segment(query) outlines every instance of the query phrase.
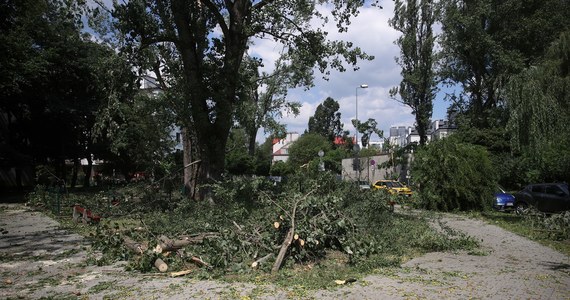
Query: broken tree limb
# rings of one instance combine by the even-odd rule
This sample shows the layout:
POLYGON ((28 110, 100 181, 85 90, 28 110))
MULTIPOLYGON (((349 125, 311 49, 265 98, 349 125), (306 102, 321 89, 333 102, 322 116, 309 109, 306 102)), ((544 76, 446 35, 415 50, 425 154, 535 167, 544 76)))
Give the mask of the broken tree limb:
POLYGON ((272 269, 272 273, 273 273, 277 272, 280 268, 287 251, 292 242, 293 238, 293 228, 290 228, 288 232, 280 249, 279 253, 275 262, 272 269))
POLYGON ((166 272, 168 269, 168 265, 162 260, 163 259, 157 258, 154 263, 154 266, 162 273, 166 272))
POLYGON ((193 256, 190 259, 191 261, 200 266, 205 266, 203 267, 211 268, 211 266, 207 263, 202 260, 199 257, 193 256))
POLYGON ((274 254, 272 253, 270 253, 266 255, 253 262, 251 265, 251 267, 255 269, 256 268, 261 264, 272 257, 273 257, 274 254))
POLYGON ((193 244, 198 244, 202 243, 204 239, 208 238, 217 237, 220 235, 216 233, 207 232, 192 236, 187 236, 177 240, 171 239, 163 235, 158 237, 159 243, 155 248, 153 252, 160 253, 171 251, 176 251, 188 245, 193 244))
POLYGON ((123 236, 124 245, 129 249, 134 252, 138 254, 142 254, 148 249, 148 245, 146 245, 143 243, 139 243, 127 236, 125 236, 124 238, 123 236))
POLYGON ((291 218, 291 226, 288 231, 281 247, 278 255, 274 264, 271 272, 274 273, 278 272, 282 264, 286 254, 293 240, 295 232, 295 221, 298 204, 303 200, 305 200, 309 195, 316 190, 312 190, 300 198, 295 201, 293 206, 292 211, 289 215, 291 218))
POLYGON ((172 272, 170 273, 170 277, 177 277, 186 275, 191 273, 193 271, 191 270, 182 270, 184 271, 172 272))
POLYGON ((175 251, 188 245, 194 243, 192 242, 194 241, 185 239, 179 240, 173 240, 163 235, 159 237, 159 242, 156 248, 155 247, 155 252, 160 253, 166 252, 169 251, 175 251))

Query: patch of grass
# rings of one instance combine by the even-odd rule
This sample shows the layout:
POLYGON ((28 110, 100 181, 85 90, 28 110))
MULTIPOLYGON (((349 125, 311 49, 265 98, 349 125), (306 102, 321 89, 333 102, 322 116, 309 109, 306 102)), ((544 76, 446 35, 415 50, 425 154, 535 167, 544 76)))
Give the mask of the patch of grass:
POLYGON ((88 293, 92 293, 95 294, 108 290, 113 290, 117 288, 114 286, 116 282, 114 281, 104 281, 95 285, 88 290, 88 293))
MULTIPOLYGON (((539 218, 539 216, 521 216, 513 213, 509 213, 490 211, 491 212, 475 213, 471 214, 471 216, 481 218, 489 223, 500 227, 504 229, 533 240, 543 245, 556 250, 570 257, 570 239, 566 238, 562 238, 555 232, 544 229, 537 220, 531 220, 531 218, 539 218)), ((540 218, 552 218, 552 216, 544 216, 540 218)))

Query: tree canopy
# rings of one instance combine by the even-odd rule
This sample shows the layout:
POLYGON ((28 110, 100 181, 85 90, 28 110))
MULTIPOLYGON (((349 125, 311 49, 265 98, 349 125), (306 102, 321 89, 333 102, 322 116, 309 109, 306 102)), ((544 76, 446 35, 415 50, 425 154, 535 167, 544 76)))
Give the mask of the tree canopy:
MULTIPOLYGON (((79 159, 86 158, 90 161, 92 156, 101 157, 105 152, 105 141, 94 139, 94 126, 99 105, 109 96, 111 90, 118 94, 127 92, 134 82, 126 65, 120 61, 114 51, 90 40, 81 33, 82 28, 81 17, 83 10, 80 2, 72 1, 46 1, 5 1, 1 3, 2 18, 0 40, 0 64, 3 71, 0 75, 1 110, 6 116, 6 130, 2 132, 2 143, 28 156, 35 165, 55 161, 58 167, 56 171, 59 178, 65 179, 65 159, 74 160, 77 166, 79 159)), ((85 184, 90 183, 87 175, 85 184)))
POLYGON ((318 134, 326 138, 332 144, 336 137, 341 137, 343 134, 343 125, 341 121, 341 113, 339 112, 340 104, 331 97, 327 97, 324 102, 318 105, 314 115, 309 118, 308 125, 308 133, 318 134))
POLYGON ((437 90, 436 72, 435 68, 437 60, 434 47, 436 38, 433 31, 433 27, 438 18, 437 2, 429 0, 409 0, 405 1, 397 0, 395 4, 394 16, 390 21, 391 26, 403 34, 395 42, 400 47, 401 55, 396 60, 402 68, 402 80, 399 87, 391 89, 390 93, 394 98, 398 93, 403 103, 410 107, 415 116, 416 128, 420 137, 420 145, 425 145, 427 141, 427 135, 433 110, 433 103, 437 90))
MULTIPOLYGON (((344 63, 355 66, 359 59, 371 59, 358 48, 347 42, 329 40, 325 31, 314 25, 316 21, 326 22, 328 18, 315 9, 316 2, 304 1, 208 1, 159 0, 153 1, 134 0, 114 6, 113 17, 117 20, 116 24, 124 39, 122 49, 143 62, 138 66, 158 65, 153 70, 165 73, 165 77, 172 78, 181 92, 176 106, 180 108, 176 112, 177 118, 185 133, 185 165, 198 159, 201 163, 192 166, 194 177, 202 182, 209 178, 218 179, 224 169, 226 143, 230 129, 233 125, 236 108, 246 99, 240 98, 240 72, 244 63, 244 58, 253 37, 269 37, 284 47, 283 58, 290 66, 294 66, 292 75, 293 85, 311 86, 314 66, 326 75, 331 68, 345 71, 344 63)), ((346 31, 351 16, 357 14, 361 1, 343 1, 335 0, 327 2, 334 6, 333 18, 341 31, 346 31)), ((191 174, 185 174, 185 180, 192 194, 200 198, 195 189, 197 182, 190 182, 191 174)))

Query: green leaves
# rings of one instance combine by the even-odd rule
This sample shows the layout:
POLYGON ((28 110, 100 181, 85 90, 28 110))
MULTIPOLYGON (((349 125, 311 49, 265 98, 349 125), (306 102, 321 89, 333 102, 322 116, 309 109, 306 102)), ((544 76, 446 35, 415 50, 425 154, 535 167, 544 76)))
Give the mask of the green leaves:
POLYGON ((395 4, 395 11, 394 18, 389 21, 391 26, 402 33, 401 37, 397 39, 396 43, 400 48, 401 52, 400 57, 395 60, 402 68, 401 74, 403 78, 399 87, 390 89, 390 95, 394 98, 398 93, 402 102, 411 108, 416 120, 416 128, 420 136, 420 144, 424 145, 427 141, 427 134, 433 109, 433 103, 437 90, 437 83, 435 71, 437 59, 434 48, 435 42, 435 36, 433 32, 433 27, 438 18, 438 4, 427 0, 397 0, 395 4))
POLYGON ((412 173, 415 182, 419 187, 418 192, 421 198, 422 204, 426 208, 446 211, 461 210, 484 210, 490 207, 496 184, 497 175, 486 150, 482 147, 464 143, 460 143, 452 136, 445 139, 433 141, 428 145, 418 150, 413 162, 412 173))

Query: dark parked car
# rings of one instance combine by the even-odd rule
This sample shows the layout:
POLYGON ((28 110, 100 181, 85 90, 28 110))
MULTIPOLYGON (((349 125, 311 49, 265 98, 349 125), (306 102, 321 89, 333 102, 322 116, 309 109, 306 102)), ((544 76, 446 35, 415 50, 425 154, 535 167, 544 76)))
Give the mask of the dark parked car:
POLYGON ((495 196, 495 201, 493 206, 496 210, 501 211, 509 211, 515 208, 515 197, 511 194, 506 192, 502 187, 498 186, 498 191, 494 194, 495 196))
POLYGON ((530 206, 531 206, 542 212, 551 213, 561 212, 563 211, 570 210, 570 195, 567 183, 542 183, 540 184, 532 184, 527 186, 519 192, 515 193, 515 208, 517 213, 523 213, 527 211, 530 206))

